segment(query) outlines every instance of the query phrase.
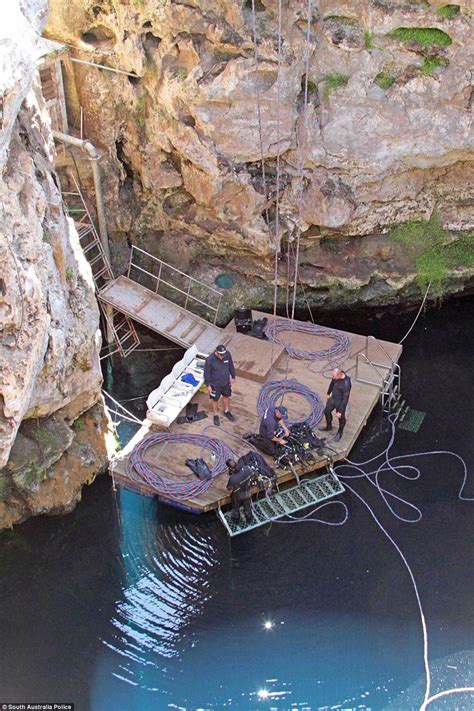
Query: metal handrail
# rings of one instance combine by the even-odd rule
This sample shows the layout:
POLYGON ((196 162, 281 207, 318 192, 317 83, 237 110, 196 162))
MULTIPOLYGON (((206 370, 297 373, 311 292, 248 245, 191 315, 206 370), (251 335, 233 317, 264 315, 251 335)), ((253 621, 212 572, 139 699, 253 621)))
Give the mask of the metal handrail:
POLYGON ((221 297, 223 293, 208 284, 207 284, 191 276, 171 265, 140 248, 139 248, 132 244, 131 256, 130 257, 130 262, 134 261, 133 260, 133 252, 136 251, 140 252, 146 256, 168 268, 175 272, 200 285, 211 291, 221 297))
MULTIPOLYGON (((162 278, 158 282, 158 277, 157 277, 141 267, 133 263, 132 267, 140 271, 157 280, 158 283, 162 283, 177 291, 187 297, 199 303, 209 309, 213 311, 217 312, 218 307, 214 307, 207 303, 191 295, 162 278)), ((157 290, 154 292, 157 293, 157 290)))
MULTIPOLYGON (((74 194, 78 196, 83 206, 85 212, 81 219, 76 221, 83 225, 89 224, 91 228, 95 243, 107 271, 107 278, 111 281, 114 277, 113 271, 108 257, 106 253, 101 239, 97 231, 91 214, 88 208, 78 182, 72 173, 71 177, 77 192, 75 193, 66 193, 69 194, 74 194)), ((91 265, 92 275, 95 283, 97 271, 95 275, 91 265)), ((96 283, 97 290, 99 290, 99 285, 96 283)))
POLYGON ((129 261, 127 275, 129 279, 132 267, 146 274, 156 280, 156 284, 155 293, 158 293, 159 287, 161 283, 166 285, 182 294, 186 297, 185 304, 186 311, 189 299, 200 304, 215 313, 213 323, 216 323, 223 293, 211 286, 191 276, 140 248, 132 244, 129 261), (167 281, 161 277, 163 267, 167 268, 188 280, 188 289, 185 291, 167 281), (158 276, 148 271, 134 262, 134 251, 139 252, 160 265, 158 276), (214 306, 190 294, 191 286, 195 284, 218 296, 217 306, 214 306))
POLYGON ((392 364, 393 366, 394 362, 392 358, 389 354, 383 347, 376 337, 372 336, 374 335, 370 335, 366 337, 366 354, 368 358, 368 343, 369 339, 375 342, 377 345, 387 357, 392 364))
MULTIPOLYGON (((358 353, 356 360, 356 381, 375 386, 380 387, 382 386, 386 376, 380 372, 374 363, 370 360, 366 354, 362 353, 358 353), (373 369, 381 379, 381 383, 378 383, 371 381, 366 380, 358 378, 359 358, 362 356, 365 360, 373 369)), ((382 367, 388 367, 387 365, 382 367)), ((391 370, 391 368, 388 369, 391 370)))

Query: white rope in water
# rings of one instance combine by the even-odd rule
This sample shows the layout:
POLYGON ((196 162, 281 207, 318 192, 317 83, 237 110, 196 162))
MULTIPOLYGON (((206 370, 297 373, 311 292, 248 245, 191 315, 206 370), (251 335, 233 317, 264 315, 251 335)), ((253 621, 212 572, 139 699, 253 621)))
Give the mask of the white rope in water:
MULTIPOLYGON (((344 480, 344 484, 364 505, 377 525, 397 551, 407 569, 413 586, 421 620, 423 640, 423 657, 425 673, 425 688, 424 697, 419 710, 424 711, 434 701, 455 694, 474 692, 474 687, 461 687, 444 690, 431 696, 431 673, 429 661, 429 640, 426 620, 416 580, 408 561, 400 547, 379 520, 369 504, 365 500, 348 482, 349 479, 365 478, 376 488, 390 511, 398 520, 408 523, 414 523, 422 519, 420 508, 380 486, 379 477, 382 472, 390 471, 403 478, 412 480, 418 479, 421 474, 420 470, 413 465, 400 465, 394 466, 394 463, 410 458, 433 455, 451 455, 461 462, 463 469, 463 479, 458 494, 458 498, 463 501, 474 501, 474 497, 465 496, 463 492, 467 483, 468 473, 465 461, 457 453, 446 450, 437 450, 390 457, 389 453, 394 443, 397 416, 391 415, 389 419, 392 429, 389 443, 385 449, 366 461, 357 463, 347 460, 335 467, 340 479, 344 480), (387 496, 397 500, 415 510, 417 515, 412 519, 402 516, 395 511, 388 501, 387 496), (364 471, 362 467, 374 462, 382 456, 383 462, 371 472, 364 471), (354 469, 359 473, 343 475, 338 472, 346 468, 354 469), (404 472, 412 470, 415 475, 409 476, 404 472)), ((341 525, 347 521, 347 514, 342 522, 335 523, 323 520, 311 518, 322 506, 311 511, 303 517, 292 517, 293 521, 277 521, 273 523, 303 523, 308 520, 329 525, 341 525)), ((332 501, 326 505, 339 505, 344 502, 332 501)))
POLYGON ((302 522, 310 522, 321 523, 330 526, 339 526, 343 525, 347 522, 349 515, 348 507, 343 501, 329 501, 325 502, 303 516, 298 516, 288 515, 288 518, 293 520, 277 520, 273 523, 292 524, 302 522), (325 507, 339 505, 343 507, 344 511, 344 519, 338 522, 331 522, 323 519, 311 518, 311 517, 325 507))
MULTIPOLYGON (((126 421, 131 422, 134 424, 141 424, 141 422, 135 418, 133 419, 126 416, 116 411, 109 408, 107 408, 108 413, 111 413, 115 415, 123 421, 126 421)), ((118 423, 114 421, 113 424, 116 425, 121 423, 118 423)))
POLYGON ((134 352, 161 352, 165 351, 184 350, 184 348, 180 346, 176 346, 175 347, 171 347, 149 348, 138 348, 134 349, 134 352))
POLYGON ((128 410, 118 401, 113 398, 106 390, 102 389, 102 393, 107 397, 117 406, 126 413, 131 420, 136 423, 141 424, 143 423, 132 413, 128 410))
POLYGON ((428 295, 431 285, 431 280, 428 285, 422 302, 418 312, 411 326, 405 335, 399 342, 399 344, 402 344, 409 334, 410 334, 414 327, 422 311, 428 295))
POLYGON ((121 401, 122 403, 127 402, 135 401, 145 399, 148 397, 149 393, 147 394, 138 396, 130 398, 124 399, 121 401))
POLYGON ((434 701, 440 698, 454 694, 474 692, 474 687, 458 687, 451 689, 445 690, 434 695, 425 700, 420 707, 420 711, 425 711, 428 705, 434 701))
POLYGON ((423 655, 426 679, 426 688, 424 702, 429 695, 431 680, 428 656, 428 636, 426 622, 420 596, 414 575, 406 558, 398 545, 383 526, 369 505, 361 495, 359 495, 355 489, 345 482, 345 486, 361 501, 368 510, 377 525, 396 549, 407 569, 413 585, 421 619, 423 635, 423 655))

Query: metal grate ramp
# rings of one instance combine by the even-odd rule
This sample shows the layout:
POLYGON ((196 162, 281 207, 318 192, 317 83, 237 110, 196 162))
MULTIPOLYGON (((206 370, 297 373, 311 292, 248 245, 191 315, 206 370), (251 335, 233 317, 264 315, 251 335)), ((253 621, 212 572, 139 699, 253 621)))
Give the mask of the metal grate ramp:
POLYGON ((399 429, 401 429, 416 433, 418 432, 425 418, 426 413, 410 408, 408 408, 406 416, 401 418, 397 424, 399 429))
POLYGON ((346 491, 335 473, 331 472, 313 479, 307 479, 297 485, 279 492, 273 493, 252 503, 253 520, 248 524, 241 513, 240 521, 236 523, 231 519, 231 510, 224 512, 219 508, 218 515, 228 533, 232 537, 259 527, 286 515, 292 514, 311 505, 316 504, 346 491))

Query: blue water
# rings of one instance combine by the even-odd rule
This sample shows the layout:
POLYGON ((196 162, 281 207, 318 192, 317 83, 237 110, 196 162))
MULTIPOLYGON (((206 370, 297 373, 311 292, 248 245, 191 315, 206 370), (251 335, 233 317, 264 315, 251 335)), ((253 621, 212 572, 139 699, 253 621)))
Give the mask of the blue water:
MULTIPOLYGON (((62 518, 40 517, 0 536, 0 637, 1 641, 0 700, 75 701, 77 710, 252 709, 387 709, 405 711, 419 708, 424 693, 421 622, 412 585, 399 555, 374 523, 364 506, 348 493, 342 497, 350 510, 347 524, 334 528, 316 523, 279 524, 230 540, 213 514, 201 517, 181 513, 124 490, 114 492, 105 476, 88 489, 75 512, 62 518)), ((424 518, 417 524, 405 524, 392 517, 367 482, 355 484, 405 553, 418 583, 428 627, 434 690, 474 684, 474 625, 472 545, 474 504, 457 500, 463 469, 446 455, 423 460, 421 478, 414 483, 386 476, 387 486, 421 508, 424 518)), ((454 449, 473 467, 472 345, 473 299, 463 299, 423 315, 407 342, 402 362, 404 394, 412 405, 428 414, 418 435, 399 430, 394 452, 400 454, 429 449, 454 449)), ((120 400, 146 394, 180 353, 138 353, 107 374, 108 385, 120 400)), ((333 316, 331 324, 395 340, 403 335, 411 316, 359 314, 333 316)), ((384 448, 390 434, 374 415, 363 432, 353 459, 366 459, 384 448)), ((464 694, 434 704, 429 708, 474 709, 474 697, 464 694)), ((327 507, 321 516, 335 522, 341 519, 340 507, 327 507)), ((127 403, 136 414, 143 413, 143 399, 127 403)), ((133 430, 133 424, 119 428, 125 440, 133 430)), ((474 481, 470 480, 464 494, 474 497, 474 481)))

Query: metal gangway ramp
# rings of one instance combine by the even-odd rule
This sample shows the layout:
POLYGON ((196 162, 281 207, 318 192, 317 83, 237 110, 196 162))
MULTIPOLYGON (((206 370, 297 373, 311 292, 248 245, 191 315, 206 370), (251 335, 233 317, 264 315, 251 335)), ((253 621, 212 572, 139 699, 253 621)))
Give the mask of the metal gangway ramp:
POLYGON ((136 246, 132 246, 126 275, 107 281, 98 292, 98 300, 185 348, 195 344, 200 353, 209 353, 222 337, 222 329, 216 326, 222 293, 209 285, 188 275, 136 246))
POLYGON ((219 508, 217 513, 228 533, 232 537, 272 522, 284 516, 290 515, 309 506, 321 503, 346 491, 334 471, 331 464, 328 464, 328 470, 326 474, 309 479, 302 480, 298 485, 276 492, 267 495, 263 498, 252 502, 253 521, 247 523, 241 514, 239 521, 235 523, 231 517, 231 511, 223 511, 219 508))

